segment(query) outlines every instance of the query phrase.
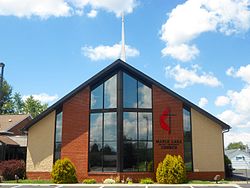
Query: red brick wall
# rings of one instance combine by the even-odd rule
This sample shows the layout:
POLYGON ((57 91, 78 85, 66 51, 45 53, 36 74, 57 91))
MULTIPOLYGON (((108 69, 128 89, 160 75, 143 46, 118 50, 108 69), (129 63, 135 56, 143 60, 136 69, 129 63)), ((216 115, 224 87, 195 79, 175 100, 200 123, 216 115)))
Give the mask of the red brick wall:
MULTIPOLYGON (((176 155, 180 155, 184 158, 183 137, 183 111, 182 113, 183 106, 182 102, 165 92, 161 89, 155 86, 153 86, 153 121, 154 128, 153 126, 154 134, 154 165, 155 173, 159 162, 161 162, 167 154, 176 155), (160 117, 162 113, 166 108, 170 109, 171 114, 175 114, 174 115, 171 119, 171 130, 170 134, 165 130, 161 128, 160 121, 160 117), (182 143, 176 145, 177 149, 162 149, 162 147, 167 146, 167 147, 172 146, 174 145, 170 144, 166 144, 161 146, 157 141, 158 140, 165 140, 170 141, 170 143, 175 140, 181 141, 182 143)), ((168 122, 168 119, 166 119, 166 122, 168 122)))
POLYGON ((89 88, 86 88, 78 93, 69 100, 63 105, 63 118, 62 141, 61 158, 67 157, 75 164, 77 171, 77 175, 79 180, 81 180, 87 176, 88 166, 88 140, 89 118, 89 88))

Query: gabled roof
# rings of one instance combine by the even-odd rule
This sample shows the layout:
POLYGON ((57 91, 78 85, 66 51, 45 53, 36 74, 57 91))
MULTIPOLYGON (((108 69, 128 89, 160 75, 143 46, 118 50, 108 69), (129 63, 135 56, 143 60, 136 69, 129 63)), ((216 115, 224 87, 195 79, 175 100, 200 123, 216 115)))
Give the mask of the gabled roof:
POLYGON ((225 155, 227 155, 229 159, 231 159, 238 155, 244 155, 249 157, 250 159, 250 154, 244 150, 236 149, 231 149, 229 150, 225 150, 225 155))
POLYGON ((77 93, 86 87, 90 85, 95 84, 100 80, 104 79, 109 75, 118 70, 121 70, 126 71, 135 76, 139 79, 144 80, 144 81, 157 86, 174 97, 182 101, 185 105, 194 109, 207 117, 217 123, 221 126, 223 130, 229 130, 231 127, 214 116, 199 107, 181 96, 171 90, 165 86, 156 81, 135 68, 119 59, 118 59, 110 65, 105 68, 101 71, 85 82, 68 94, 62 98, 57 102, 51 106, 35 118, 29 123, 25 126, 24 130, 27 130, 33 125, 47 115, 53 111, 61 107, 63 103, 70 99, 72 97, 77 93))
POLYGON ((9 145, 18 146, 18 143, 17 143, 13 140, 7 136, 0 136, 0 142, 6 144, 4 145, 9 145))
POLYGON ((31 118, 29 114, 20 114, 16 115, 0 115, 0 133, 8 133, 10 130, 11 129, 16 126, 27 118, 31 118))

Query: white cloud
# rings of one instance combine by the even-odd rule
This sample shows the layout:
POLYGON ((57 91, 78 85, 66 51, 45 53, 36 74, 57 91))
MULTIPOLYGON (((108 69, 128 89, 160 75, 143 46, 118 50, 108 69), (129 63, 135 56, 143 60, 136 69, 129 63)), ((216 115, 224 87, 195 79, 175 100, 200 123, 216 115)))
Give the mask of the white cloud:
POLYGON ((229 132, 225 134, 224 135, 224 145, 226 148, 229 144, 229 143, 242 141, 244 144, 248 144, 249 147, 250 145, 250 133, 244 132, 230 132, 232 131, 229 132))
POLYGON ((43 19, 53 16, 58 17, 65 16, 78 15, 82 15, 86 7, 91 7, 91 11, 86 15, 90 17, 95 17, 97 13, 97 10, 104 10, 108 12, 113 12, 116 16, 120 16, 122 12, 127 13, 132 13, 134 9, 137 5, 137 0, 101 0, 103 1, 97 0, 39 0, 23 0, 20 4, 20 0, 0 0, 0 16, 7 16, 26 17, 28 18, 32 16, 37 16, 43 19))
POLYGON ((250 71, 250 65, 245 65, 247 66, 241 66, 238 70, 232 67, 227 70, 227 74, 235 78, 241 78, 242 80, 245 84, 242 89, 238 91, 230 90, 228 90, 225 96, 221 96, 216 99, 218 99, 223 97, 225 98, 225 102, 229 105, 225 111, 217 115, 221 120, 232 126, 232 129, 229 134, 226 134, 226 138, 228 143, 230 142, 241 141, 250 144, 250 134, 245 132, 249 130, 250 126, 250 81, 249 77, 250 71))
POLYGON ((198 103, 198 106, 202 108, 204 108, 208 103, 208 99, 204 97, 200 98, 200 99, 198 103))
POLYGON ((230 67, 230 68, 226 70, 226 75, 231 76, 233 76, 234 72, 235 71, 233 67, 230 67))
POLYGON ((229 104, 230 100, 228 97, 224 96, 220 96, 216 98, 215 105, 218 106, 224 106, 228 104, 229 104))
POLYGON ((168 77, 174 78, 177 83, 175 85, 176 88, 183 88, 196 84, 200 84, 209 86, 213 87, 217 87, 223 84, 211 73, 199 72, 199 70, 200 68, 196 65, 193 66, 192 69, 183 68, 179 65, 174 66, 176 67, 169 67, 171 66, 166 67, 165 72, 168 77))
POLYGON ((179 51, 178 55, 176 50, 174 51, 170 49, 176 48, 177 50, 177 46, 181 46, 185 45, 190 47, 188 49, 193 46, 195 47, 197 52, 200 52, 195 45, 191 44, 192 40, 196 38, 200 35, 205 32, 219 32, 226 35, 230 35, 239 33, 247 31, 250 27, 250 12, 249 7, 250 3, 249 0, 223 0, 219 1, 209 0, 188 0, 174 8, 168 15, 167 21, 162 25, 161 32, 161 39, 165 42, 166 46, 164 50, 162 50, 163 55, 169 55, 172 57, 181 61, 185 61, 192 60, 199 53, 194 54, 193 50, 185 51, 186 52, 185 56, 193 58, 182 58, 182 51, 179 51))
POLYGON ((97 11, 95 10, 91 10, 87 15, 88 17, 93 18, 97 16, 97 11))
POLYGON ((239 91, 235 91, 229 90, 227 93, 226 99, 230 105, 227 110, 218 115, 218 117, 230 125, 231 125, 236 128, 250 128, 250 85, 247 85, 239 91))
POLYGON ((59 17, 62 16, 67 16, 71 15, 72 8, 70 7, 68 3, 63 0, 40 0, 42 1, 36 0, 22 0, 21 2, 18 0, 0 0, 0 15, 5 16, 6 16, 27 17, 28 18, 32 16, 37 16, 42 18, 45 19, 51 16, 59 17))
MULTIPOLYGON (((42 94, 32 94, 33 98, 34 96, 34 99, 38 100, 42 103, 50 103, 54 102, 58 99, 58 95, 57 94, 53 95, 49 95, 45 93, 40 93, 42 94)), ((21 98, 24 100, 25 100, 29 97, 32 95, 30 95, 25 95, 21 98)))
POLYGON ((193 59, 195 59, 196 56, 199 55, 199 51, 196 47, 195 45, 190 46, 185 44, 182 44, 178 45, 165 47, 162 51, 163 56, 167 56, 168 55, 172 57, 173 58, 178 59, 184 62, 189 61, 193 59))
POLYGON ((231 68, 227 69, 226 73, 229 77, 230 76, 237 78, 240 78, 245 82, 249 84, 250 84, 250 64, 249 64, 245 66, 242 66, 236 71, 234 67, 229 67, 231 68))
POLYGON ((121 15, 122 12, 127 13, 132 13, 134 8, 138 5, 137 0, 125 0, 127 1, 121 0, 82 0, 71 0, 71 3, 76 7, 79 9, 83 9, 87 6, 89 6, 93 9, 98 10, 96 9, 101 9, 106 11, 115 13, 117 17, 121 15))
MULTIPOLYGON (((85 56, 89 58, 93 61, 104 60, 110 59, 112 60, 116 59, 120 57, 121 49, 121 45, 119 44, 115 44, 112 46, 108 46, 102 45, 96 46, 98 47, 86 46, 81 48, 82 52, 85 56)), ((125 46, 126 52, 126 57, 132 57, 139 56, 140 53, 139 52, 137 49, 132 47, 128 45, 125 46)))

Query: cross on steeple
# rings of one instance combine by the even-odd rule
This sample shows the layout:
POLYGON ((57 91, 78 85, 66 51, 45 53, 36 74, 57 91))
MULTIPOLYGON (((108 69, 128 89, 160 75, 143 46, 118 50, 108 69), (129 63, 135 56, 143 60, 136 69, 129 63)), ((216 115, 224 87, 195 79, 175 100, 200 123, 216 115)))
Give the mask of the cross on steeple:
POLYGON ((121 39, 122 37, 121 46, 121 61, 122 59, 125 63, 126 62, 126 58, 125 47, 125 33, 124 29, 125 31, 124 26, 124 13, 122 13, 122 34, 121 39))

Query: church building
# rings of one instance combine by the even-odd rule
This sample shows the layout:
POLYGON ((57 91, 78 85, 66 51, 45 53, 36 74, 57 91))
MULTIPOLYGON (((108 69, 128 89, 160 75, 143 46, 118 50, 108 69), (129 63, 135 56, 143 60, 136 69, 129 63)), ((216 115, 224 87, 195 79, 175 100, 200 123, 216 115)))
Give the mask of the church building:
POLYGON ((213 179, 217 174, 224 178, 224 156, 223 135, 231 127, 204 110, 128 64, 118 59, 54 104, 30 122, 25 128, 28 133, 27 156, 27 178, 49 179, 53 164, 59 159, 68 158, 75 164, 79 182, 86 178, 93 178, 99 181, 112 177, 129 177, 135 180, 147 177, 155 178, 157 166, 167 154, 183 156, 189 179, 213 179))

